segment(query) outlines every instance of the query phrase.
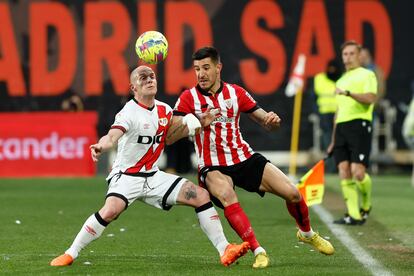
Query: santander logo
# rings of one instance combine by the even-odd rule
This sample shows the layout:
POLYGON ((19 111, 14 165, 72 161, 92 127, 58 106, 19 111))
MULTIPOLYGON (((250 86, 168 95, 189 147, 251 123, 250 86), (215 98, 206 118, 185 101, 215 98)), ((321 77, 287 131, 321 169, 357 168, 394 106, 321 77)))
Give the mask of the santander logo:
POLYGON ((85 145, 89 144, 89 140, 86 136, 74 137, 61 136, 56 132, 51 132, 49 136, 40 138, 36 137, 20 137, 0 138, 0 160, 27 160, 32 159, 36 160, 43 159, 47 160, 62 159, 82 159, 85 154, 85 145))

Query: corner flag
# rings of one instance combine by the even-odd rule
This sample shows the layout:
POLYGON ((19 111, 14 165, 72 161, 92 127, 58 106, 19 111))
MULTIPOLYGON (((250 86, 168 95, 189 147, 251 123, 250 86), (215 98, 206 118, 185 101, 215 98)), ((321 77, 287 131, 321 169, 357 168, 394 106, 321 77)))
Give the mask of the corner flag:
POLYGON ((306 57, 303 53, 298 56, 297 64, 295 66, 288 83, 285 89, 285 95, 289 97, 292 97, 299 93, 303 90, 305 83, 304 77, 306 61, 306 57))
POLYGON ((321 160, 311 169, 302 177, 297 185, 298 188, 308 206, 312 206, 313 205, 322 203, 324 192, 324 160, 321 160))

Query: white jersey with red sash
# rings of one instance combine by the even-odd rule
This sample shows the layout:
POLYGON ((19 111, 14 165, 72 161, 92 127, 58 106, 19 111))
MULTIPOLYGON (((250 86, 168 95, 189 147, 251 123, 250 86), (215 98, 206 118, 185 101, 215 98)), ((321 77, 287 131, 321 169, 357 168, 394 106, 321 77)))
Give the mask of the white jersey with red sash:
POLYGON ((107 179, 109 179, 116 174, 120 172, 133 175, 141 172, 150 173, 158 170, 157 163, 164 149, 166 135, 170 121, 172 117, 172 110, 170 106, 162 102, 155 100, 155 106, 150 109, 140 104, 134 99, 130 100, 116 116, 115 121, 111 128, 116 128, 121 130, 125 133, 119 140, 117 154, 112 170, 107 179))
POLYGON ((199 170, 206 166, 228 166, 237 164, 249 158, 254 152, 246 141, 244 141, 240 131, 239 122, 241 112, 249 113, 254 111, 258 108, 257 104, 247 91, 237 85, 222 82, 220 89, 213 95, 203 90, 197 86, 183 92, 176 104, 174 114, 179 115, 184 115, 190 113, 197 115, 203 113, 209 108, 219 108, 221 116, 217 118, 208 126, 202 129, 201 133, 195 136, 195 148, 198 159, 199 170))

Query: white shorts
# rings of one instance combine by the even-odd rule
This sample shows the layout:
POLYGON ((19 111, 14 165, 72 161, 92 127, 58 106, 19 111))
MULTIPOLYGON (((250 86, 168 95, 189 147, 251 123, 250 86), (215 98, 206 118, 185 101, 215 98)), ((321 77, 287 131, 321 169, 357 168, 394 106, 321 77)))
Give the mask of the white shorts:
POLYGON ((118 197, 124 200, 128 206, 136 200, 139 200, 152 206, 165 210, 169 210, 175 204, 180 190, 182 186, 187 179, 161 171, 157 171, 153 176, 144 177, 140 176, 134 176, 123 174, 118 174, 112 177, 108 186, 107 197, 112 196, 118 197))

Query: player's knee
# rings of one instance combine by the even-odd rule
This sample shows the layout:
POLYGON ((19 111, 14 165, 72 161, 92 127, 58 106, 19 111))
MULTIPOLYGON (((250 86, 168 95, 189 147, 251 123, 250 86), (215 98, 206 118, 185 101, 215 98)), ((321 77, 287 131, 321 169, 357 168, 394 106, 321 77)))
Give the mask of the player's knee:
POLYGON ((200 204, 201 205, 206 203, 210 201, 210 198, 209 193, 206 189, 199 187, 197 187, 197 199, 200 204))
POLYGON ((207 178, 207 182, 208 188, 211 194, 219 200, 225 207, 228 203, 229 204, 237 202, 237 196, 233 188, 233 185, 223 178, 219 179, 212 179, 207 178))
POLYGON ((99 212, 103 220, 109 223, 110 222, 118 218, 118 217, 122 211, 120 210, 114 206, 106 206, 99 211, 101 212, 99 212))
POLYGON ((197 186, 191 182, 190 181, 186 181, 182 186, 178 200, 179 202, 183 202, 192 206, 198 207, 209 202, 210 200, 209 194, 207 190, 201 187, 197 186))
POLYGON ((286 201, 290 203, 298 203, 301 199, 301 195, 299 191, 295 188, 296 189, 291 189, 291 190, 288 194, 286 198, 286 201))
POLYGON ((219 191, 219 192, 216 196, 225 206, 227 205, 238 201, 237 196, 234 190, 232 189, 223 189, 219 191))

